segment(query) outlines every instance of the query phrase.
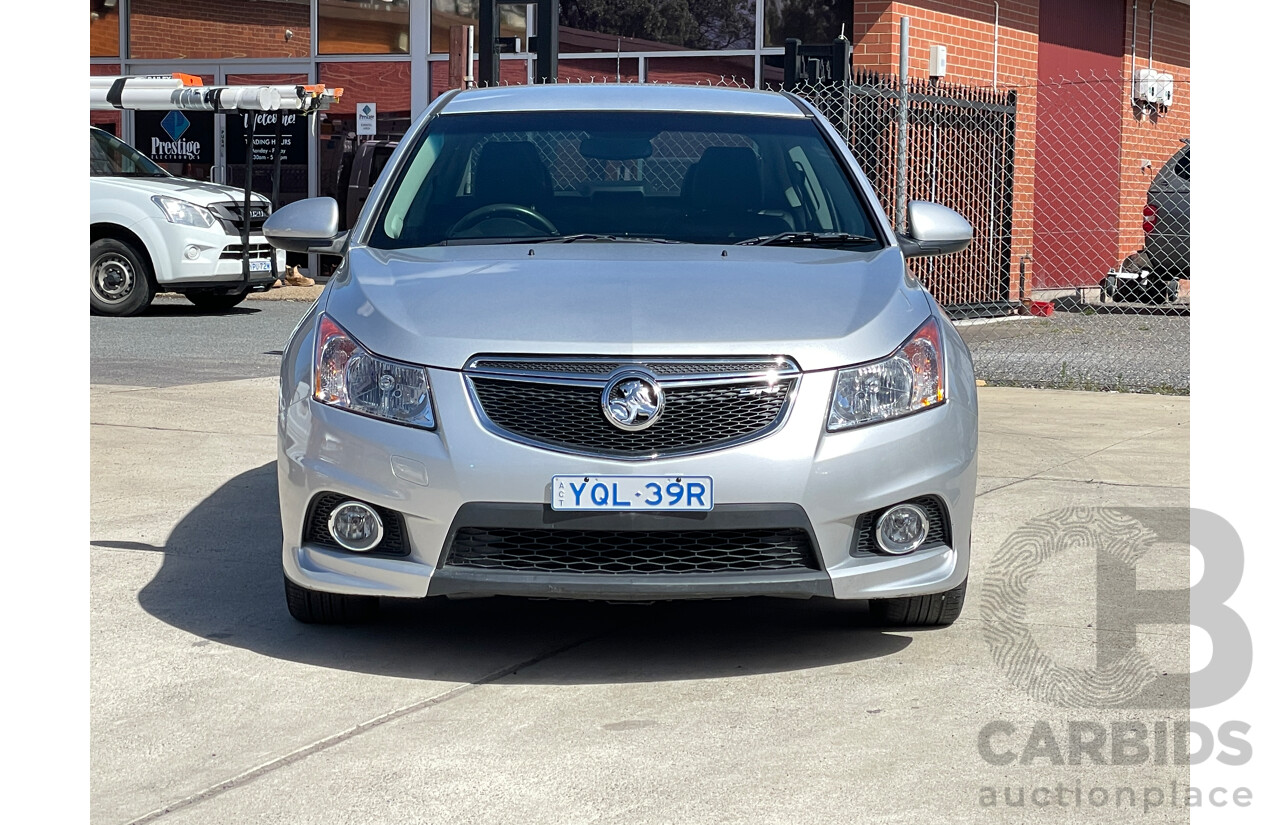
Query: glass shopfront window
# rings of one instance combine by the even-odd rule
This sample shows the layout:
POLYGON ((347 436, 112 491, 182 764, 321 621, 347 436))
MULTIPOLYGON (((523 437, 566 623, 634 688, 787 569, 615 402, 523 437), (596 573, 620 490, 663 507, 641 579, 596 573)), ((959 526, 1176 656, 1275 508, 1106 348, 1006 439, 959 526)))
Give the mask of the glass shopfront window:
MULTIPOLYGON (((499 76, 501 85, 523 85, 529 83, 530 69, 530 60, 525 58, 503 60, 499 61, 499 76)), ((434 61, 429 64, 430 68, 430 98, 433 100, 444 92, 454 88, 449 81, 449 64, 445 61, 434 61)), ((479 79, 479 61, 472 61, 472 77, 479 79)), ((564 65, 563 60, 560 65, 564 65)))
POLYGON ((340 224, 347 229, 361 207, 372 180, 351 180, 360 144, 370 142, 375 152, 357 174, 373 175, 390 154, 391 143, 402 138, 411 122, 411 65, 407 62, 345 62, 341 63, 322 63, 319 68, 319 82, 330 88, 343 88, 342 98, 327 111, 320 113, 319 195, 332 197, 339 202, 340 224), (356 109, 370 103, 376 108, 375 126, 376 134, 372 136, 357 136, 356 109))
POLYGON ((410 15, 409 0, 318 0, 318 54, 409 54, 410 15))
POLYGON ((607 51, 651 51, 673 47, 694 50, 749 49, 755 46, 755 0, 666 0, 662 2, 601 2, 597 0, 560 0, 560 34, 561 52, 594 50, 607 51), (598 49, 576 49, 572 43, 602 40, 598 49))
POLYGON ((90 26, 90 57, 120 57, 119 29, 120 21, 117 3, 107 0, 90 0, 91 9, 90 26))
POLYGON ((311 53, 310 0, 131 0, 129 7, 129 45, 131 59, 306 58, 311 53))
POLYGON ((558 61, 558 82, 588 83, 615 82, 639 82, 639 60, 635 58, 615 58, 610 57, 597 59, 562 59, 558 61))
MULTIPOLYGON (((225 114, 225 140, 228 183, 239 188, 244 186, 248 145, 246 139, 250 131, 250 117, 256 121, 253 125, 253 190, 269 196, 273 193, 274 159, 277 125, 279 129, 280 176, 275 183, 275 208, 307 196, 308 138, 309 125, 305 116, 292 112, 241 112, 225 114)), ((239 86, 249 85, 306 84, 306 74, 256 74, 226 74, 226 84, 239 86)))
POLYGON ((765 0, 764 31, 764 47, 784 47, 787 38, 798 38, 808 44, 827 44, 840 35, 842 28, 846 37, 852 39, 853 0, 765 0))
MULTIPOLYGON (((430 49, 432 53, 449 53, 450 28, 454 25, 469 25, 478 27, 479 0, 431 0, 430 49)), ((527 37, 526 6, 522 4, 504 4, 499 5, 499 18, 500 36, 520 38, 523 50, 528 48, 525 44, 527 37)))
POLYGON ((755 80, 754 58, 750 56, 690 56, 678 57, 647 58, 646 63, 646 78, 649 83, 720 85, 750 88, 754 86, 755 80))

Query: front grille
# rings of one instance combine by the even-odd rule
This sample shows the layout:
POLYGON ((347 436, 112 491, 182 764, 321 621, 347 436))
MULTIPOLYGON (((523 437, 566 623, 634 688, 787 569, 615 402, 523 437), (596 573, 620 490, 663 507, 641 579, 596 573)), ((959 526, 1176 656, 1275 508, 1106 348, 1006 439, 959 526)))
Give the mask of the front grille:
POLYGON ((665 408, 655 424, 639 432, 622 431, 607 420, 601 405, 602 385, 545 383, 476 376, 470 379, 477 402, 490 423, 501 431, 535 443, 562 450, 609 457, 644 458, 654 455, 676 455, 715 449, 765 435, 780 423, 798 378, 672 387, 665 390, 665 408))
MULTIPOLYGON (((249 244, 249 255, 250 259, 255 259, 270 258, 272 253, 272 246, 268 243, 249 244)), ((223 260, 240 260, 242 257, 243 244, 230 244, 224 248, 219 257, 223 260)))
MULTIPOLYGON (((321 493, 312 501, 303 536, 303 542, 338 549, 342 549, 330 533, 328 527, 328 519, 333 509, 342 502, 359 499, 335 493, 321 493)), ((383 524, 383 539, 375 549, 363 555, 408 555, 409 549, 402 517, 398 512, 363 501, 376 511, 383 524)))
POLYGON ((800 529, 710 530, 692 531, 616 531, 465 527, 457 531, 441 566, 553 573, 616 574, 674 574, 819 570, 807 531, 800 529))
MULTIPOLYGON (((917 505, 923 510, 929 522, 929 526, 924 542, 918 550, 922 550, 950 544, 950 524, 945 506, 937 496, 926 496, 902 502, 917 505)), ((890 508, 886 507, 869 513, 862 514, 856 522, 853 549, 854 555, 884 555, 879 551, 875 536, 875 524, 879 517, 890 508)))
MULTIPOLYGON (((241 235, 244 224, 244 203, 240 202, 227 202, 212 204, 208 207, 220 220, 227 234, 241 235)), ((271 207, 267 204, 254 200, 251 204, 251 216, 249 226, 252 233, 260 233, 263 224, 271 212, 271 207)))

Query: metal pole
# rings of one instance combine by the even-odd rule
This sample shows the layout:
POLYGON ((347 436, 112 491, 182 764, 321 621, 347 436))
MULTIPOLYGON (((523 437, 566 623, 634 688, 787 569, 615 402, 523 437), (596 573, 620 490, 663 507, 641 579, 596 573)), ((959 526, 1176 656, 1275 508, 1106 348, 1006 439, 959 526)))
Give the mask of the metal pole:
MULTIPOLYGON (((279 197, 282 154, 282 133, 283 119, 285 115, 283 111, 277 111, 276 116, 275 140, 273 146, 273 164, 271 202, 272 212, 279 207, 279 197)), ((270 256, 271 270, 273 281, 280 277, 276 261, 277 255, 272 251, 270 256)))
POLYGON ((909 39, 909 17, 903 16, 900 21, 899 88, 899 99, 895 209, 895 231, 906 232, 906 203, 908 107, 909 39))
POLYGON ((483 87, 491 87, 496 85, 499 78, 499 63, 497 53, 497 40, 499 33, 499 18, 496 0, 481 0, 479 4, 478 27, 478 38, 480 45, 478 56, 479 84, 483 87))
POLYGON ((254 144, 258 113, 250 111, 243 114, 248 118, 248 127, 246 131, 245 187, 244 202, 242 213, 242 228, 241 232, 242 246, 242 276, 244 283, 248 283, 250 279, 250 221, 253 168, 254 144))
POLYGON ((536 13, 538 40, 536 54, 535 77, 536 83, 553 83, 557 82, 559 43, 558 39, 559 23, 559 0, 538 0, 536 13))

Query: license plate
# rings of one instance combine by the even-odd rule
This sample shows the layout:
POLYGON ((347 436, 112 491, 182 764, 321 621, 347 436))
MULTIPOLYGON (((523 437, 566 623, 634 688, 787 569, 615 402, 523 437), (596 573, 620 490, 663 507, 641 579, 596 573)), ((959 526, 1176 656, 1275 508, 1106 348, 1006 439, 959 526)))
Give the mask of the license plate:
POLYGON ((271 262, 269 258, 265 260, 251 260, 249 263, 249 272, 269 272, 271 269, 271 262))
POLYGON ((553 510, 611 511, 711 511, 713 504, 713 487, 711 478, 702 476, 604 476, 593 477, 558 475, 552 477, 551 492, 551 505, 553 510))

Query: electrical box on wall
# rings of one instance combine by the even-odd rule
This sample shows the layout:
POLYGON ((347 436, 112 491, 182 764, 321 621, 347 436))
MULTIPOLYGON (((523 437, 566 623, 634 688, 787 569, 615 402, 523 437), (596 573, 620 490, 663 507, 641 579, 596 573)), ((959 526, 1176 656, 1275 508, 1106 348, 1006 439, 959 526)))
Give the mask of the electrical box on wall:
POLYGON ((1158 92, 1157 71, 1147 68, 1137 69, 1133 82, 1133 100, 1138 103, 1158 103, 1158 92))
POLYGON ((1172 106, 1173 101, 1174 79, 1171 74, 1161 73, 1156 75, 1156 104, 1166 109, 1172 106))
POLYGON ((932 78, 938 78, 945 77, 947 68, 947 50, 945 46, 939 45, 930 46, 929 61, 929 76, 932 78))

